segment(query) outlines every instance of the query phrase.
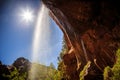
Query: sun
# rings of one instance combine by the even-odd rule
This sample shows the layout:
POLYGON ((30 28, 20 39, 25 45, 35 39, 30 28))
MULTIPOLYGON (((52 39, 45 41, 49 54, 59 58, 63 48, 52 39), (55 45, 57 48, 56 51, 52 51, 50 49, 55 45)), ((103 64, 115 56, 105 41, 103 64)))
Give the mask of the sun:
POLYGON ((23 21, 28 22, 26 23, 31 22, 33 21, 33 13, 30 9, 26 8, 28 9, 22 10, 21 16, 23 21))

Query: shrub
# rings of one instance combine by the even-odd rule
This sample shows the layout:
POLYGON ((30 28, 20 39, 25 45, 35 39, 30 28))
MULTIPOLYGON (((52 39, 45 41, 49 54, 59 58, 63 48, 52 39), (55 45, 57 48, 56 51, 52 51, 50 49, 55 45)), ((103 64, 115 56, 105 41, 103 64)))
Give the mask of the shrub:
POLYGON ((116 62, 112 68, 111 69, 108 65, 104 70, 104 80, 120 80, 120 50, 119 48, 116 54, 116 62))

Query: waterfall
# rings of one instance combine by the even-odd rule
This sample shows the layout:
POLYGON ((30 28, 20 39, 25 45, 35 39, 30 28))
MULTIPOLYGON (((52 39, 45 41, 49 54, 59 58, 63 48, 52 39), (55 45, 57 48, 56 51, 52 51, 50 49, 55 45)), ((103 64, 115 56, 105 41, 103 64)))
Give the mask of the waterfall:
POLYGON ((40 11, 38 15, 38 17, 34 32, 33 41, 33 45, 32 49, 33 47, 32 56, 32 61, 34 62, 38 62, 40 57, 40 56, 45 55, 45 54, 40 53, 43 51, 47 51, 44 49, 49 49, 49 43, 50 39, 49 41, 51 34, 50 36, 51 29, 50 28, 50 24, 49 19, 50 21, 49 14, 48 15, 49 11, 45 6, 46 5, 42 5, 40 11))
MULTIPOLYGON (((32 50, 33 48, 32 53, 32 62, 36 63, 37 62, 41 62, 39 63, 45 64, 47 54, 43 53, 41 52, 46 51, 48 51, 46 53, 50 50, 47 50, 50 48, 50 44, 49 44, 51 33, 50 24, 49 20, 50 22, 49 14, 49 10, 45 7, 46 6, 42 4, 41 8, 39 12, 35 28, 33 37, 33 41, 32 50), (40 59, 41 58, 43 59, 40 59)), ((35 80, 36 71, 38 70, 36 68, 33 64, 31 67, 31 70, 29 74, 30 76, 28 77, 32 80, 35 80)))

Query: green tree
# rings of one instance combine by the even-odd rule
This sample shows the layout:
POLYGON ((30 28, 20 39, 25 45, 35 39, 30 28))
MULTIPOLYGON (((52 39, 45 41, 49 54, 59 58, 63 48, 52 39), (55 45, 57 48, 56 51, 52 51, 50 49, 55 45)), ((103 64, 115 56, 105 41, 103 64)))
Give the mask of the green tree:
POLYGON ((37 63, 32 63, 31 70, 29 72, 29 76, 28 80, 54 80, 55 70, 57 69, 55 69, 53 64, 52 64, 49 66, 42 65, 37 63))
POLYGON ((62 76, 63 76, 60 71, 56 70, 54 77, 54 79, 52 80, 61 80, 62 76))
POLYGON ((84 80, 84 78, 88 73, 88 68, 90 67, 91 63, 89 60, 86 65, 85 65, 83 69, 80 73, 79 78, 80 76, 80 80, 84 80))
POLYGON ((104 69, 104 75, 103 73, 104 77, 104 80, 111 80, 111 76, 112 72, 111 68, 108 66, 104 69))
POLYGON ((65 65, 63 61, 63 57, 67 52, 68 51, 66 43, 63 37, 62 48, 62 49, 58 58, 58 69, 55 76, 54 75, 54 80, 60 80, 64 78, 64 79, 68 79, 68 76, 66 74, 66 69, 65 65))
POLYGON ((120 50, 119 48, 116 54, 116 62, 112 68, 111 69, 108 65, 104 70, 104 80, 120 80, 120 50))
POLYGON ((53 69, 55 69, 55 67, 53 63, 52 64, 51 62, 49 67, 53 69))
POLYGON ((10 74, 8 75, 3 74, 3 76, 8 78, 10 80, 26 80, 26 73, 24 73, 20 74, 18 70, 15 68, 13 69, 15 70, 10 71, 10 74))

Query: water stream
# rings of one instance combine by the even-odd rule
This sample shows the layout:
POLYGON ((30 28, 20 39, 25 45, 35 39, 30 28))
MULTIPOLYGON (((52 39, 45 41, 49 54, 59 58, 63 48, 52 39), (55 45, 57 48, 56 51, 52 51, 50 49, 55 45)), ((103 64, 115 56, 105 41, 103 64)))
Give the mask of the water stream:
MULTIPOLYGON (((40 11, 38 15, 38 17, 34 32, 33 41, 33 45, 32 49, 33 47, 32 58, 33 63, 34 62, 38 62, 40 57, 41 56, 46 54, 43 54, 39 52, 46 51, 45 49, 49 49, 49 45, 50 47, 49 43, 51 34, 50 31, 51 33, 50 24, 50 18, 48 12, 49 14, 49 10, 44 6, 46 5, 42 5, 40 11)), ((42 64, 42 61, 41 62, 42 64)))
MULTIPOLYGON (((33 48, 32 53, 32 62, 34 63, 38 63, 45 64, 47 58, 47 54, 43 53, 40 52, 47 51, 48 51, 48 50, 50 46, 49 42, 50 42, 51 31, 50 26, 50 18, 48 12, 49 14, 49 10, 45 7, 46 6, 42 4, 41 8, 38 14, 37 22, 35 28, 33 38, 33 43, 32 50, 33 48), (39 59, 42 58, 44 59, 39 59)), ((35 80, 36 79, 36 75, 37 69, 33 64, 31 67, 30 75, 29 73, 30 76, 29 77, 31 80, 35 80)))

